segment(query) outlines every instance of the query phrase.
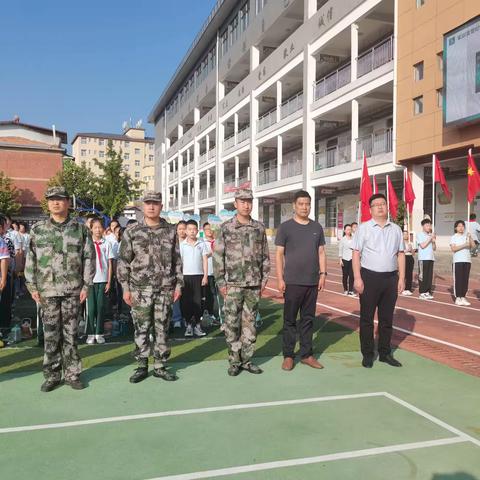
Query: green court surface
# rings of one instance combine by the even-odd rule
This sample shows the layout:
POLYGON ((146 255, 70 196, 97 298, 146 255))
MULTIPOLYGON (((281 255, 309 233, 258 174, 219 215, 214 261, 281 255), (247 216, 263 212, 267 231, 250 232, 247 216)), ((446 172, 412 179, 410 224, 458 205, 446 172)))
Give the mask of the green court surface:
POLYGON ((201 478, 242 479, 379 479, 480 480, 480 380, 400 349, 396 354, 405 367, 396 369, 377 362, 370 371, 361 367, 357 336, 322 317, 317 320, 316 350, 325 366, 320 372, 299 364, 292 372, 281 371, 279 311, 275 304, 263 303, 265 324, 260 331, 257 361, 266 372, 258 377, 244 372, 236 378, 227 377, 224 345, 221 337, 175 342, 171 368, 177 372, 180 381, 170 383, 151 377, 136 386, 127 381, 132 370, 131 345, 84 347, 86 390, 74 391, 64 385, 48 395, 38 391, 42 380, 37 348, 28 347, 0 351, 0 437, 1 478, 10 479, 196 479, 201 478))

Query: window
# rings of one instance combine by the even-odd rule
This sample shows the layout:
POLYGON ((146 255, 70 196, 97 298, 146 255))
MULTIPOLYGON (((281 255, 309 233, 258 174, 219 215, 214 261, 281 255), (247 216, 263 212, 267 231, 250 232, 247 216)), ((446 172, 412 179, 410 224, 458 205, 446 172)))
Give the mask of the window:
POLYGON ((237 41, 239 32, 238 25, 238 16, 235 16, 232 21, 231 21, 229 26, 230 34, 230 45, 232 45, 237 41))
POLYGON ((267 0, 256 0, 256 14, 259 14, 264 7, 267 2, 267 0))
POLYGON ((103 146, 105 141, 104 139, 99 139, 99 146, 103 146))
POLYGON ((139 171, 135 171, 135 178, 140 178, 140 172, 139 171))
POLYGON ((327 228, 336 228, 337 226, 337 205, 336 198, 334 197, 327 197, 326 200, 326 213, 325 224, 327 228))
POLYGON ((124 158, 125 160, 129 160, 129 153, 124 153, 124 158))
POLYGON ((441 88, 436 90, 437 100, 437 105, 439 108, 443 108, 443 88, 441 88))
POLYGON ((221 53, 223 57, 227 52, 228 50, 228 29, 226 29, 221 35, 220 37, 221 53))
POLYGON ((414 115, 418 115, 423 113, 423 96, 420 96, 413 99, 414 107, 414 115))
POLYGON ((240 10, 240 28, 241 32, 244 32, 247 28, 249 24, 249 1, 246 1, 240 10))
POLYGON ((135 160, 135 166, 140 166, 140 160, 135 160))
POLYGON ((104 151, 99 151, 99 158, 104 158, 105 154, 104 155, 104 151))
POLYGON ((438 69, 441 71, 443 71, 443 52, 439 52, 438 54, 437 52, 437 61, 438 69))
POLYGON ((81 151, 81 156, 86 156, 86 151, 87 150, 83 149, 81 151))
POLYGON ((414 65, 414 80, 417 81, 423 80, 424 76, 424 63, 423 61, 414 65))
POLYGON ((149 155, 149 161, 152 162, 154 161, 154 155, 149 155))
POLYGON ((126 173, 127 172, 129 171, 129 167, 131 166, 127 165, 123 165, 123 169, 126 173))
POLYGON ((125 146, 127 149, 130 145, 130 142, 129 141, 125 141, 125 146))
POLYGON ((85 137, 81 137, 81 144, 85 144, 87 143, 87 139, 85 137))
POLYGON ((135 151, 135 155, 140 155, 140 149, 139 148, 135 148, 134 153, 135 151))
POLYGON ((416 7, 417 9, 422 7, 425 4, 426 0, 416 0, 416 7))

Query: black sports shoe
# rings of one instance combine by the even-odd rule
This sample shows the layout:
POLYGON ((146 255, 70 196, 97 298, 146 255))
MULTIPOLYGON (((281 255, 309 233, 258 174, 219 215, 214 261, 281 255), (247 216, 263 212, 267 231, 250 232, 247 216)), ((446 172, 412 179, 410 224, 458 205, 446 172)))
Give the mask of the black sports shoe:
POLYGON ((390 366, 397 367, 402 367, 402 364, 397 360, 390 354, 387 355, 379 357, 379 361, 382 362, 389 364, 390 366))
POLYGON ((174 381, 178 380, 178 378, 175 374, 171 373, 164 368, 158 368, 153 370, 153 376, 157 378, 161 378, 166 381, 174 381))
POLYGON ((239 375, 241 371, 241 367, 238 365, 230 365, 227 372, 229 376, 237 376, 239 375))
POLYGON ((85 388, 84 384, 81 381, 78 377, 67 380, 66 378, 65 383, 70 386, 72 387, 70 388, 77 390, 81 390, 85 388))
POLYGON ((44 392, 49 392, 53 390, 60 385, 62 384, 61 380, 56 381, 46 380, 41 386, 41 391, 44 392))
POLYGON ((263 373, 263 370, 261 368, 254 364, 250 362, 249 363, 242 365, 241 368, 246 371, 253 374, 259 374, 263 373))
POLYGON ((129 379, 130 383, 138 383, 142 381, 148 377, 148 368, 137 368, 133 374, 129 379))
POLYGON ((373 366, 373 359, 368 358, 364 357, 362 361, 362 366, 366 368, 372 368, 373 366))

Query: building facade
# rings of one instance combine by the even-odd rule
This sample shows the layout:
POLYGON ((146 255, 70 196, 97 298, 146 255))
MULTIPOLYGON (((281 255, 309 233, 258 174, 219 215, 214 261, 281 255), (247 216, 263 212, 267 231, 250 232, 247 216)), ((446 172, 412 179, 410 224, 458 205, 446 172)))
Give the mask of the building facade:
POLYGON ((95 133, 77 133, 72 143, 72 153, 77 163, 85 162, 86 166, 97 174, 101 172, 94 160, 95 158, 100 162, 105 161, 106 157, 108 142, 111 141, 114 149, 118 152, 122 151, 123 164, 124 170, 134 179, 144 182, 143 189, 145 190, 154 188, 154 170, 155 166, 154 155, 154 139, 150 137, 145 137, 145 130, 141 128, 126 127, 123 134, 95 133))
POLYGON ((43 200, 49 179, 57 174, 62 168, 64 158, 66 154, 66 150, 64 146, 67 142, 67 134, 53 129, 23 123, 18 119, 11 121, 0 121, 0 169, 6 176, 11 178, 13 184, 18 190, 20 194, 18 200, 22 206, 17 218, 28 223, 36 222, 42 215, 41 202, 43 200))
MULTIPOLYGON (((398 79, 399 14, 407 16, 407 5, 416 9, 416 4, 443 3, 432 0, 250 0, 240 1, 219 0, 148 118, 155 126, 157 168, 156 184, 164 194, 166 208, 205 214, 232 207, 233 193, 240 186, 251 186, 255 195, 253 216, 262 219, 268 228, 275 228, 292 213, 291 202, 294 192, 301 188, 306 189, 314 200, 314 215, 325 227, 327 237, 334 241, 343 225, 357 219, 358 200, 363 154, 367 155, 370 174, 376 176, 380 191, 385 189, 386 175, 390 176, 399 198, 402 194, 404 164, 397 162, 397 123, 405 119, 397 111, 398 79)), ((401 149, 402 160, 410 157, 403 143, 401 149)), ((417 43, 410 40, 411 49, 417 49, 417 43)))

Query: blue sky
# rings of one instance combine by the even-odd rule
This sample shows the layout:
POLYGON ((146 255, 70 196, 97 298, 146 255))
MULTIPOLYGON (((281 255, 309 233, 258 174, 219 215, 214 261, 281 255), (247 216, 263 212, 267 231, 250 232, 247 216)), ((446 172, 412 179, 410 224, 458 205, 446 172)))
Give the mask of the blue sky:
POLYGON ((43 0, 8 0, 3 2, 0 23, 0 120, 9 120, 17 113, 23 122, 46 126, 56 125, 57 130, 67 131, 70 142, 77 131, 121 132, 122 121, 143 119, 148 134, 153 135, 153 127, 147 124, 147 116, 188 48, 213 7, 215 0, 43 0))

